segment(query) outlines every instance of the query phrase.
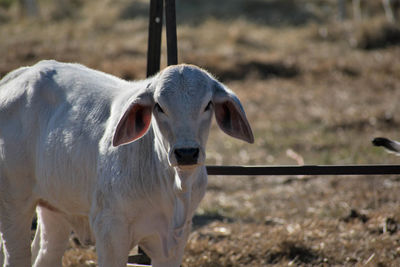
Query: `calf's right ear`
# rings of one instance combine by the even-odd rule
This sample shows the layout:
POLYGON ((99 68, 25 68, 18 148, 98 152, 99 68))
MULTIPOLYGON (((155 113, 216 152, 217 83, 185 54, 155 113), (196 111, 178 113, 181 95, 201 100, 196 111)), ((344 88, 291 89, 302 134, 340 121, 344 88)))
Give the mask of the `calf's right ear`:
POLYGON ((231 136, 245 141, 249 143, 254 143, 254 137, 249 123, 246 116, 243 108, 239 100, 236 95, 222 84, 217 81, 215 81, 213 100, 213 102, 215 109, 215 117, 218 124, 221 129, 227 134, 231 136))
POLYGON ((149 98, 148 94, 137 97, 132 103, 131 103, 118 123, 114 134, 113 141, 113 146, 117 146, 130 143, 144 136, 150 127, 153 104, 149 98))

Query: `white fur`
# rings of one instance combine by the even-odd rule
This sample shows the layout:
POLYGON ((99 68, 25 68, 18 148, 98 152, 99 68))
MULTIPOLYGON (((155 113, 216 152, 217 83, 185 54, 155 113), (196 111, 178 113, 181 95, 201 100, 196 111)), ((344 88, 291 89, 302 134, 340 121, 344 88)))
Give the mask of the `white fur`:
POLYGON ((192 216, 205 192, 207 177, 204 164, 206 143, 213 110, 220 126, 226 133, 249 142, 254 142, 251 130, 239 101, 235 95, 205 71, 194 66, 180 65, 168 68, 151 78, 136 82, 127 82, 116 77, 75 64, 60 63, 55 61, 43 61, 31 67, 20 68, 5 76, 0 83, 0 265, 20 267, 33 265, 39 267, 59 266, 70 232, 74 231, 84 244, 96 240, 99 267, 125 267, 129 250, 138 243, 152 259, 153 266, 179 266, 190 230, 192 216), (199 147, 198 163, 191 165, 180 165, 174 154, 174 148, 199 147), (30 239, 30 223, 36 208, 38 216, 38 228, 31 250, 30 239), (139 108, 142 113, 129 113, 139 108), (212 101, 212 109, 204 108, 212 101), (156 103, 162 107, 162 111, 154 107, 156 103), (144 115, 151 111, 150 119, 144 115), (136 120, 125 120, 126 116, 136 120))

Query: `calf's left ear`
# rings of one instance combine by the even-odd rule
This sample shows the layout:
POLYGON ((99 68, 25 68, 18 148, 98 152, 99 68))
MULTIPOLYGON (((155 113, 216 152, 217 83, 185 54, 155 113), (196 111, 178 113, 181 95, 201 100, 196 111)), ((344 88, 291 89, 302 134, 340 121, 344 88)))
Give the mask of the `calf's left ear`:
POLYGON ((143 94, 135 99, 129 106, 126 110, 124 114, 119 121, 114 134, 113 141, 113 146, 117 146, 129 143, 134 141, 144 136, 150 127, 153 104, 150 98, 147 94, 143 94))
POLYGON ((252 131, 241 103, 235 94, 223 85, 217 81, 215 81, 213 98, 213 102, 215 113, 215 117, 218 124, 221 129, 227 134, 231 136, 245 141, 249 143, 254 143, 254 137, 252 131))

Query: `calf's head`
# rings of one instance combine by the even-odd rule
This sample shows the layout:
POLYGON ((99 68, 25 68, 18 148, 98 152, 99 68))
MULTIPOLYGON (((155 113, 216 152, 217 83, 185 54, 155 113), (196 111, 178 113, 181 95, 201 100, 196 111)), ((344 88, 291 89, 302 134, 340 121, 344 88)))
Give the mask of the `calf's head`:
POLYGON ((227 134, 250 143, 254 142, 253 134, 241 104, 235 94, 205 71, 197 67, 189 65, 180 65, 167 68, 150 80, 150 84, 136 95, 120 120, 114 134, 113 145, 118 146, 132 142, 144 136, 152 124, 155 134, 168 156, 169 164, 173 167, 188 169, 204 164, 205 158, 205 149, 213 112, 220 128, 227 134))

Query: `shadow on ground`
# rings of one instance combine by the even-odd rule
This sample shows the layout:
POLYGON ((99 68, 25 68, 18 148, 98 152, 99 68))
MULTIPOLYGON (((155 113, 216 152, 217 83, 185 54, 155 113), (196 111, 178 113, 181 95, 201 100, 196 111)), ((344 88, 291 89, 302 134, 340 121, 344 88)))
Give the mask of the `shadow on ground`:
POLYGON ((224 222, 229 223, 234 222, 234 219, 232 218, 226 217, 221 215, 217 213, 213 214, 201 214, 203 215, 196 214, 193 218, 192 220, 193 224, 193 230, 196 230, 213 222, 224 222))

